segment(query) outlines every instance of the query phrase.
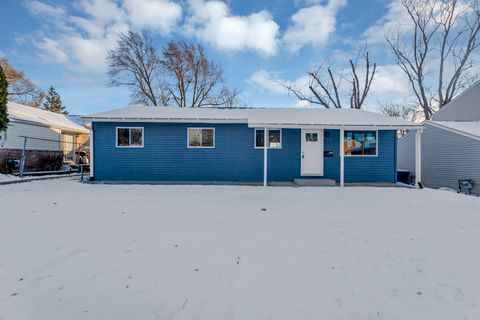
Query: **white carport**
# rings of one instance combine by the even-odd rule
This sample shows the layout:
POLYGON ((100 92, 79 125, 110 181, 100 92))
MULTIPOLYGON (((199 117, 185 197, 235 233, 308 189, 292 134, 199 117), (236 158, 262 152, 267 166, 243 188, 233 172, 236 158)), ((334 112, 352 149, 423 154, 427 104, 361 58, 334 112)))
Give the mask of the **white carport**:
MULTIPOLYGON (((264 129, 264 142, 263 185, 268 186, 268 143, 269 129, 316 129, 320 130, 329 129, 340 129, 340 186, 344 187, 344 130, 417 130, 416 149, 416 159, 417 173, 421 171, 421 147, 420 143, 421 125, 400 119, 386 116, 378 113, 354 109, 328 109, 306 108, 256 108, 246 109, 238 108, 226 109, 203 107, 205 108, 183 108, 163 107, 133 106, 100 113, 82 118, 86 120, 108 122, 126 121, 131 122, 219 123, 246 123, 251 128, 264 129)), ((421 174, 417 174, 415 180, 418 187, 421 182, 421 174)))

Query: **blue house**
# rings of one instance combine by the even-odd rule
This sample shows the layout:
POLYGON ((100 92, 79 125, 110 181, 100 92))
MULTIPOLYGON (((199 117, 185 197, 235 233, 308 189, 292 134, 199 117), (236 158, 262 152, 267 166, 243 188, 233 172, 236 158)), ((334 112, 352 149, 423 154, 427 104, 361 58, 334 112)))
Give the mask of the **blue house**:
POLYGON ((332 179, 343 186, 344 182, 396 182, 396 130, 415 129, 418 125, 402 120, 362 110, 348 109, 235 109, 203 108, 181 108, 133 106, 82 117, 92 122, 91 137, 91 179, 103 182, 157 182, 254 183, 280 181, 291 181, 302 178, 332 179))

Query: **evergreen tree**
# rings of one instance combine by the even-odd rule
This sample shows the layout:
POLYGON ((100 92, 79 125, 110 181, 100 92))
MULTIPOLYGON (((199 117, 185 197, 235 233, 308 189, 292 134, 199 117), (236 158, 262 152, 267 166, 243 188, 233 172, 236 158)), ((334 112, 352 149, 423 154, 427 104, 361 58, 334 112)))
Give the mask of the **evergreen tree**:
POLYGON ((7 129, 8 121, 7 105, 8 89, 8 82, 7 82, 5 74, 2 67, 0 65, 0 132, 3 131, 7 129))
POLYGON ((62 103, 60 96, 53 86, 52 85, 49 89, 47 94, 45 98, 44 109, 52 112, 59 113, 67 115, 68 113, 65 106, 62 103))

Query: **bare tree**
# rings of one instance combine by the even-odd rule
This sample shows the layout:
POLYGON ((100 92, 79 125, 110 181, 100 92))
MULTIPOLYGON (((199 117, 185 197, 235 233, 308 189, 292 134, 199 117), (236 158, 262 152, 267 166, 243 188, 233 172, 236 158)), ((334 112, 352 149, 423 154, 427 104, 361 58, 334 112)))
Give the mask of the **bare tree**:
POLYGON ((345 76, 342 71, 339 76, 334 76, 331 66, 326 67, 326 71, 323 65, 319 66, 316 70, 308 73, 310 78, 308 87, 308 91, 298 87, 294 84, 282 84, 287 90, 295 95, 300 100, 305 101, 322 106, 326 108, 342 108, 345 101, 349 100, 350 108, 361 109, 369 92, 373 80, 376 72, 376 63, 371 63, 368 51, 365 51, 362 56, 364 64, 362 69, 358 67, 359 55, 353 60, 349 59, 349 70, 345 76), (350 84, 350 89, 345 94, 341 89, 341 85, 344 80, 350 84))
POLYGON ((457 0, 402 0, 401 2, 408 15, 412 28, 411 32, 401 32, 397 30, 385 36, 392 52, 397 59, 397 64, 406 75, 415 96, 424 113, 425 119, 430 119, 433 112, 453 99, 456 94, 470 85, 477 79, 478 75, 469 75, 465 72, 472 68, 480 57, 471 54, 479 47, 480 25, 480 8, 478 0, 472 0, 468 3, 464 3, 457 0))
POLYGON ((183 42, 169 42, 163 53, 162 63, 167 79, 167 90, 170 96, 178 107, 188 107, 219 106, 230 107, 234 105, 238 96, 238 91, 226 89, 223 69, 208 59, 205 54, 204 48, 199 44, 194 45, 183 42))
POLYGON ((402 104, 386 103, 380 106, 380 112, 385 115, 410 121, 415 121, 419 119, 418 108, 414 105, 402 104))
POLYGON ((208 59, 201 45, 188 44, 184 42, 170 42, 160 54, 148 34, 131 31, 120 35, 117 48, 108 52, 106 59, 109 67, 108 75, 112 86, 127 86, 131 88, 131 95, 133 102, 156 106, 173 104, 179 107, 199 107, 209 105, 230 107, 237 103, 238 91, 228 89, 225 85, 223 69, 208 59))
POLYGON ((155 106, 168 104, 168 99, 165 95, 165 91, 159 77, 161 62, 156 49, 150 36, 146 33, 141 34, 130 30, 128 33, 119 35, 118 46, 116 49, 108 52, 106 59, 109 68, 108 75, 110 80, 109 85, 114 86, 128 86, 131 90, 131 96, 134 103, 141 103, 155 106))
POLYGON ((17 102, 21 104, 30 105, 30 106, 39 107, 45 95, 43 91, 38 87, 29 79, 25 75, 24 73, 16 69, 9 63, 7 59, 3 58, 0 61, 0 65, 4 71, 8 84, 8 100, 17 102))

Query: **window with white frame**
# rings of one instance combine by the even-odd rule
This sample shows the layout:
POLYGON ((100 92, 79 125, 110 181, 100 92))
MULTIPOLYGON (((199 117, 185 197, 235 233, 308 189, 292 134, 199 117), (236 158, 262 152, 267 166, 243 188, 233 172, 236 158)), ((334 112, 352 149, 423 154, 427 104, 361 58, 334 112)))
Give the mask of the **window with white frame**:
POLYGON ((377 156, 377 131, 345 131, 344 141, 344 145, 345 155, 350 156, 377 156))
MULTIPOLYGON (((269 136, 268 143, 268 148, 281 148, 282 146, 282 134, 281 129, 269 129, 268 132, 269 136)), ((255 148, 264 148, 265 143, 264 140, 264 129, 255 129, 255 148)))
POLYGON ((188 148, 215 148, 215 128, 188 128, 188 148))
POLYGON ((117 127, 116 138, 116 147, 143 147, 144 143, 144 127, 117 127))

